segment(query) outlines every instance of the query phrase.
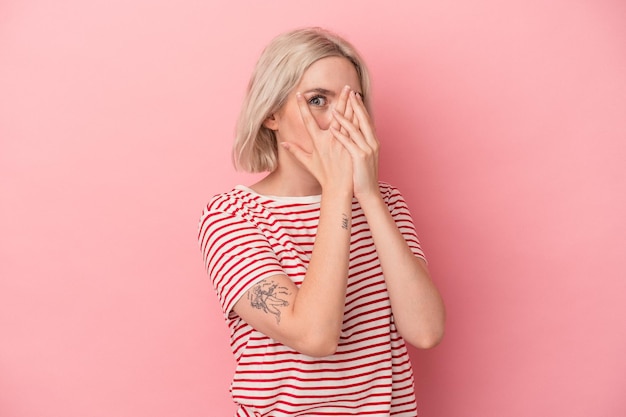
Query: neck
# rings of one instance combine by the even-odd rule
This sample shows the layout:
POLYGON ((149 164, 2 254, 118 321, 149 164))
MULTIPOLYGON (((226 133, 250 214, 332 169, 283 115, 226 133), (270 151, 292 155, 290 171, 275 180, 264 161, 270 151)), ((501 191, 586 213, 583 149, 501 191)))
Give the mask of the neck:
POLYGON ((296 197, 303 196, 320 195, 322 190, 319 183, 292 155, 280 154, 282 148, 279 152, 278 164, 277 168, 262 179, 262 180, 249 187, 256 192, 263 195, 284 196, 289 196, 296 197))

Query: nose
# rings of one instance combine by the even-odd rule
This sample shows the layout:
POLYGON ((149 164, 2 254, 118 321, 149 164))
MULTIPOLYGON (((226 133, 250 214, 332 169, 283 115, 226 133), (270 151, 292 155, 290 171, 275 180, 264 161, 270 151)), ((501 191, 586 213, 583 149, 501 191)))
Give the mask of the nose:
POLYGON ((328 111, 321 114, 317 114, 315 117, 317 123, 320 129, 324 130, 328 130, 330 126, 332 119, 332 112, 333 111, 329 110, 328 111))

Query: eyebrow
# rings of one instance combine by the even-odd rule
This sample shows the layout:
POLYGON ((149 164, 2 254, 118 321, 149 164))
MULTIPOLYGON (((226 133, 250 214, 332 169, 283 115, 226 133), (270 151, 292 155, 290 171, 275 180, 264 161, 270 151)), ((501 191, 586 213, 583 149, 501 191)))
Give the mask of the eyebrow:
POLYGON ((322 88, 316 88, 309 90, 305 91, 305 94, 310 93, 316 93, 326 95, 334 96, 335 94, 333 91, 322 88))
MULTIPOLYGON (((316 93, 324 95, 333 96, 337 95, 333 91, 322 88, 313 88, 315 89, 308 90, 303 93, 305 94, 312 93, 316 93)), ((364 96, 361 92, 355 91, 358 94, 363 98, 364 96)))

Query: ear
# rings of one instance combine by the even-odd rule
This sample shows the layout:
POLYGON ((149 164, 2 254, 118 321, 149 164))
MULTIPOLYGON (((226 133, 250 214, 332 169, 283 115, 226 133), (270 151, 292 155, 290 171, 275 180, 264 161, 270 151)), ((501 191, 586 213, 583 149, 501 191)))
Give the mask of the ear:
POLYGON ((263 126, 269 129, 274 131, 278 130, 278 121, 274 114, 271 114, 268 118, 267 117, 263 123, 263 126))

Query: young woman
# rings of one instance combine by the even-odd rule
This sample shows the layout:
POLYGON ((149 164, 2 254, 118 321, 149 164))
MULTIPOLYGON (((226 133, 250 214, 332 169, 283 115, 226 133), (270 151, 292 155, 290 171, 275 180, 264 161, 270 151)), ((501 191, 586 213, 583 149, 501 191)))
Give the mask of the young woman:
POLYGON ((440 294, 430 278, 407 205, 397 189, 378 180, 378 141, 369 111, 370 84, 367 69, 353 46, 336 35, 316 27, 289 32, 274 39, 262 54, 253 73, 239 119, 233 154, 236 167, 252 172, 269 172, 262 180, 248 187, 240 186, 212 198, 200 218, 199 240, 205 263, 231 331, 231 344, 237 365, 230 390, 238 408, 236 416, 315 416, 330 415, 417 416, 412 370, 405 342, 419 348, 430 348, 440 341, 444 332, 445 310, 440 294))

